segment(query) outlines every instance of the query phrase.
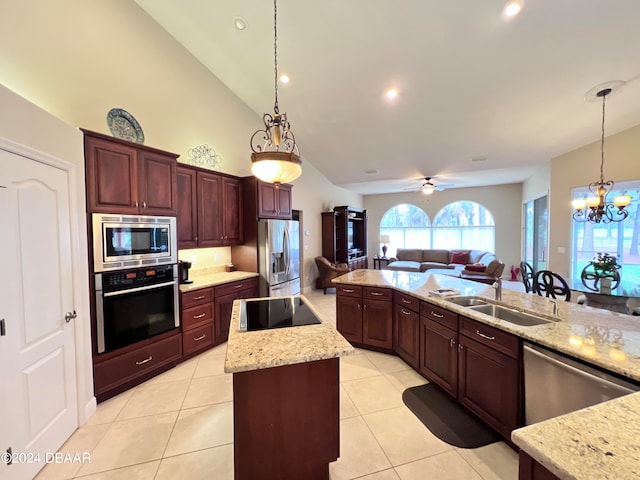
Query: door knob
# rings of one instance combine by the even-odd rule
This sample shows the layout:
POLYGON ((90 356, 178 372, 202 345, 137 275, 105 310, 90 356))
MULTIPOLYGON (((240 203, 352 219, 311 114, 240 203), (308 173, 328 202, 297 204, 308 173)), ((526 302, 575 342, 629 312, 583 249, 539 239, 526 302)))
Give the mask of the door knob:
POLYGON ((68 323, 73 319, 77 318, 77 314, 75 310, 72 311, 74 312, 67 312, 65 315, 65 322, 68 323))

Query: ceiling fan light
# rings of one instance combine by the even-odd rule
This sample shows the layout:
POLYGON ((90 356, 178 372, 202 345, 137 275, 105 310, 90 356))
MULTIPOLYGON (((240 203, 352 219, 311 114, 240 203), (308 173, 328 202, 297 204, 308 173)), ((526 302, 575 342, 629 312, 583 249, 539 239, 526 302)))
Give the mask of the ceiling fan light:
POLYGON ((435 191, 435 187, 433 184, 427 183, 422 186, 422 193, 426 195, 430 195, 435 191))
POLYGON ((251 170, 253 175, 265 182, 278 184, 291 182, 299 177, 302 172, 301 162, 299 157, 293 153, 281 152, 262 152, 252 154, 252 163, 251 170))

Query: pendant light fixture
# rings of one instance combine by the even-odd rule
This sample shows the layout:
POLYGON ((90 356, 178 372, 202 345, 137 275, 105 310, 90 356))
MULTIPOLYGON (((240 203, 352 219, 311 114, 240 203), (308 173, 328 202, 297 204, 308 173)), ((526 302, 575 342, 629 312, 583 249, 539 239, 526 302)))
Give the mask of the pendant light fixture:
POLYGON ((265 128, 257 131, 252 135, 250 143, 253 152, 251 156, 252 164, 251 170, 254 176, 266 182, 275 184, 276 188, 282 183, 291 182, 300 176, 302 172, 301 161, 299 155, 299 150, 289 124, 286 113, 280 113, 278 103, 278 73, 277 50, 277 0, 274 0, 274 70, 275 98, 273 114, 266 113, 262 116, 265 128))
POLYGON ((615 197, 613 203, 607 201, 607 196, 612 190, 615 184, 612 180, 605 181, 603 171, 604 167, 605 119, 605 106, 606 96, 612 92, 612 88, 606 88, 597 92, 596 96, 602 98, 601 148, 600 179, 589 184, 588 188, 591 195, 586 198, 578 199, 574 200, 572 204, 575 211, 573 215, 574 220, 581 222, 587 222, 596 224, 603 223, 619 222, 625 220, 628 216, 628 211, 624 208, 629 205, 631 201, 631 196, 624 194, 615 197))

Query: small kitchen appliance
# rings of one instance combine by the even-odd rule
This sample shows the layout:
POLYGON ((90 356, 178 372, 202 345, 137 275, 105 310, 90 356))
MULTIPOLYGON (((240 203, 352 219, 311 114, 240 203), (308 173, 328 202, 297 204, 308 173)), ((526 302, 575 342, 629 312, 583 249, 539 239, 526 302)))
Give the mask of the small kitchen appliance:
POLYGON ((189 280, 189 270, 193 264, 191 262, 179 260, 179 280, 180 284, 188 284, 193 283, 193 280, 189 280))

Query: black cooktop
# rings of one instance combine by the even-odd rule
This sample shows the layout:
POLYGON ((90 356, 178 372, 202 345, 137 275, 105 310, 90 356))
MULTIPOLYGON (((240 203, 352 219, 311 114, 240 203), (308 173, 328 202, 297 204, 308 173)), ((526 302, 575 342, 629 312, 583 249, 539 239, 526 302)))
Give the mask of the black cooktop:
POLYGON ((278 297, 265 299, 245 301, 241 313, 240 330, 251 331, 279 328, 291 327, 316 324, 320 324, 321 322, 305 302, 299 296, 291 296, 287 297, 278 297))

